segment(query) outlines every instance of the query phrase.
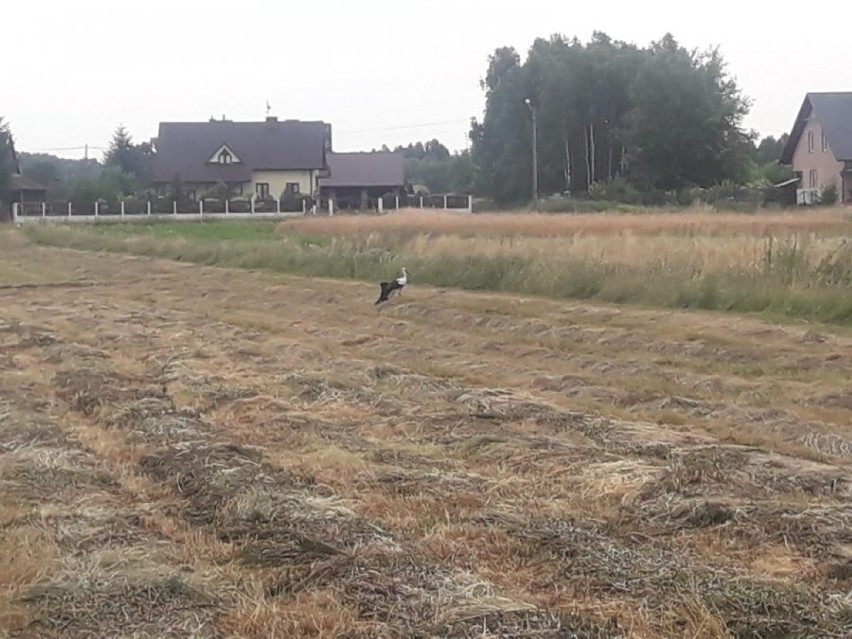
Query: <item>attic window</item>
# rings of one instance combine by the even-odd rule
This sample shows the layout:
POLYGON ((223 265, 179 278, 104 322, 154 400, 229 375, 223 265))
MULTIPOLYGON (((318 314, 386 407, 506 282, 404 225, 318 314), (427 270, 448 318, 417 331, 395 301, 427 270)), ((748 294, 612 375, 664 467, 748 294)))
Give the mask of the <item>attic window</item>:
POLYGON ((241 163, 241 159, 225 144, 222 144, 208 160, 208 163, 212 164, 227 165, 241 163))
POLYGON ((808 152, 811 153, 814 151, 814 135, 813 131, 809 131, 807 135, 807 138, 808 152))
POLYGON ((823 130, 821 137, 821 147, 823 152, 827 152, 828 150, 828 142, 827 137, 824 131, 823 130))

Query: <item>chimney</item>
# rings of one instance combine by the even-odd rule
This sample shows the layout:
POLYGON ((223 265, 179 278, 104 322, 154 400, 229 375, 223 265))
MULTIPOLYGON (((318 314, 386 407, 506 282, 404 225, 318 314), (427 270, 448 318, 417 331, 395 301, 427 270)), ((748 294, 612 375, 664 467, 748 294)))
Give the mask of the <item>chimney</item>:
POLYGON ((267 116, 266 118, 266 122, 269 123, 274 123, 278 121, 278 120, 277 116, 267 116))

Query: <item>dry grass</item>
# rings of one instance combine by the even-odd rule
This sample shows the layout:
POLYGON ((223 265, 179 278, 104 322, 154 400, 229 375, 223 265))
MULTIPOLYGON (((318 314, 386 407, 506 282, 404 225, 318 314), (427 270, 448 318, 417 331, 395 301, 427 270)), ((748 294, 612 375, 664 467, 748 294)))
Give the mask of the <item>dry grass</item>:
POLYGON ((828 234, 848 233, 852 228, 848 209, 840 207, 819 212, 761 213, 750 215, 678 210, 669 213, 545 215, 541 214, 481 214, 470 216, 448 213, 405 209, 383 216, 347 216, 300 218, 281 222, 278 227, 282 232, 334 236, 404 233, 411 234, 534 237, 538 238, 595 235, 612 236, 674 235, 697 236, 727 236, 738 235, 761 236, 817 233, 828 234))
POLYGON ((553 637, 611 638, 846 637, 850 632, 852 406, 844 401, 852 368, 849 334, 707 315, 632 310, 455 291, 443 296, 418 284, 377 314, 366 286, 9 245, 2 262, 36 262, 57 278, 84 273, 94 287, 4 289, 0 340, 0 635, 20 630, 46 636, 307 637, 553 637))

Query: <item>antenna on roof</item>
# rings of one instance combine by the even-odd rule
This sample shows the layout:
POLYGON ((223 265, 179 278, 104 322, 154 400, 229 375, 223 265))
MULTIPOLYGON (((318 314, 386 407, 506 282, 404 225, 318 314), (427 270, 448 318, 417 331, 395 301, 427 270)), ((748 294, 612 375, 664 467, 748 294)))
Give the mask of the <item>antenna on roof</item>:
POLYGON ((267 98, 266 103, 266 116, 269 117, 271 108, 271 107, 269 102, 267 98))

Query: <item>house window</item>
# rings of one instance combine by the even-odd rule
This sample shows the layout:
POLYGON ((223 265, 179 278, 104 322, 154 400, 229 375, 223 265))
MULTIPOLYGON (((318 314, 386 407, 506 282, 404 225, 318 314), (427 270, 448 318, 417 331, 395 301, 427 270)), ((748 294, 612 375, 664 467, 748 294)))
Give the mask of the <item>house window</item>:
POLYGON ((818 175, 816 169, 812 169, 809 173, 809 188, 816 189, 818 184, 818 175))
POLYGON ((218 156, 218 162, 221 164, 230 164, 232 161, 232 155, 227 149, 223 149, 218 156))
POLYGON ((269 183, 256 183, 256 194, 258 198, 263 199, 269 199, 269 183))
POLYGON ((300 188, 299 183, 295 182, 287 182, 285 190, 288 194, 300 194, 300 188))
POLYGON ((823 152, 827 152, 828 150, 828 142, 827 137, 824 131, 823 131, 821 135, 821 147, 823 152))
POLYGON ((814 135, 813 131, 809 131, 807 136, 808 152, 811 153, 814 151, 814 135))

